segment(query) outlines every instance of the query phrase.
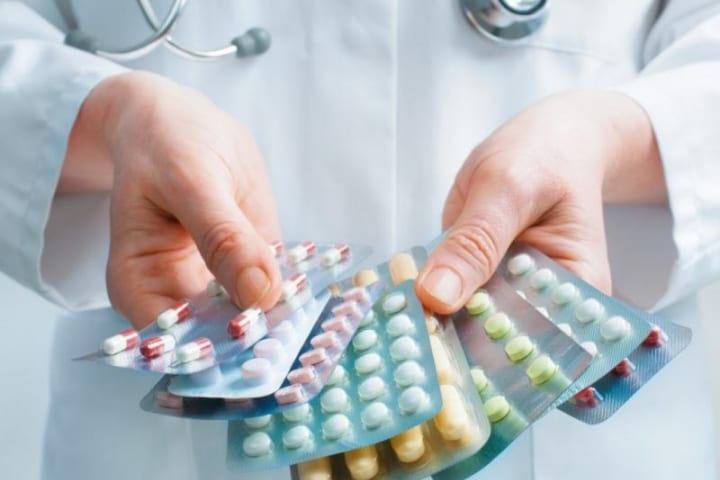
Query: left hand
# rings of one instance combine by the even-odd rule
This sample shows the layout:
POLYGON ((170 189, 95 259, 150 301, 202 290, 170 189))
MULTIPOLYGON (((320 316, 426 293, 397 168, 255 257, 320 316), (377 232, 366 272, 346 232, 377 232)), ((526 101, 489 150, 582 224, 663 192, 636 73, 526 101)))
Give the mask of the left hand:
POLYGON ((502 126, 473 150, 458 174, 445 205, 441 227, 449 234, 432 254, 421 271, 416 286, 418 296, 428 308, 439 313, 451 313, 460 309, 476 289, 489 279, 512 242, 516 240, 530 244, 603 291, 611 292, 611 280, 606 247, 603 215, 603 201, 628 202, 663 202, 666 196, 661 163, 650 121, 640 106, 622 94, 606 92, 570 92, 551 97, 525 110, 502 126))

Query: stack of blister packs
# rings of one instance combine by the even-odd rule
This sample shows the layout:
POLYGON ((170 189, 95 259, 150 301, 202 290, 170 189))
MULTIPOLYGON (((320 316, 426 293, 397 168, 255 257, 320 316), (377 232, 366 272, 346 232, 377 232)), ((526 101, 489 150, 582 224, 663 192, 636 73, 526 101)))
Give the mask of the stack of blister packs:
POLYGON ((484 468, 539 417, 556 407, 586 423, 597 423, 608 418, 660 369, 689 344, 690 330, 635 310, 598 291, 531 248, 519 246, 510 251, 492 279, 456 315, 440 318, 424 310, 414 293, 413 282, 427 255, 419 246, 371 269, 357 271, 360 262, 370 254, 367 248, 347 245, 304 243, 272 246, 285 279, 282 299, 271 311, 237 310, 222 287, 212 281, 205 293, 162 312, 153 324, 140 331, 126 330, 105 340, 100 351, 80 358, 101 361, 119 367, 166 373, 140 405, 149 412, 188 418, 228 421, 227 462, 230 469, 249 471, 291 466, 293 477, 302 479, 451 478, 464 478, 484 468))

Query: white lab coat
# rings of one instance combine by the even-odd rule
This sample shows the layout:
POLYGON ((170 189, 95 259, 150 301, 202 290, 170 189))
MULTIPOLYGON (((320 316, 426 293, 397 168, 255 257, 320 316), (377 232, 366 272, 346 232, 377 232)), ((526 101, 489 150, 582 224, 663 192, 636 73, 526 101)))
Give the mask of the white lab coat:
MULTIPOLYGON (((51 0, 35 0, 32 11, 16 3, 0 3, 0 252, 0 268, 55 301, 80 308, 104 305, 103 263, 107 242, 107 200, 96 196, 53 197, 68 133, 83 97, 100 79, 129 67, 157 71, 202 91, 250 127, 264 152, 287 238, 341 239, 373 245, 378 261, 395 250, 428 241, 438 233, 441 207, 454 175, 472 147, 514 113, 548 94, 576 87, 620 89, 637 100, 650 114, 663 156, 671 208, 613 207, 607 210, 607 228, 616 292, 641 306, 661 308, 669 319, 694 327, 696 337, 702 337, 693 292, 720 274, 720 164, 716 161, 720 151, 720 3, 708 0, 626 1, 555 0, 547 27, 522 47, 502 47, 487 41, 465 24, 456 1, 404 1, 374 0, 271 2, 258 0, 190 2, 174 34, 192 46, 218 47, 250 26, 261 25, 274 35, 270 52, 258 58, 207 63, 191 63, 162 49, 123 67, 60 45, 63 22, 51 0)), ((46 478, 224 478, 225 425, 221 422, 192 422, 144 414, 136 404, 158 377, 67 362, 122 326, 122 322, 106 309, 60 319, 56 334, 44 466, 46 478)), ((701 341, 697 341, 609 422, 590 428, 558 412, 548 415, 477 478, 538 479, 715 478, 710 403, 701 341)), ((74 1, 81 28, 111 45, 131 45, 148 32, 134 2, 74 1)))

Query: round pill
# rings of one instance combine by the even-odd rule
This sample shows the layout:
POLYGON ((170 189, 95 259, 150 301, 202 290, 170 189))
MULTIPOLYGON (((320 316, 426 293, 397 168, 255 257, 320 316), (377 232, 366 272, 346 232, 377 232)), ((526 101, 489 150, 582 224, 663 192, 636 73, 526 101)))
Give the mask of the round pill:
POLYGON ((512 328, 512 324, 508 316, 502 312, 497 312, 490 316, 485 322, 484 327, 485 331, 490 338, 494 340, 497 340, 505 336, 512 328))
POLYGON ((268 334, 269 337, 277 339, 284 343, 289 342, 295 335, 295 329, 292 323, 288 320, 283 320, 274 327, 268 334))
POLYGON ((363 319, 359 322, 359 327, 364 327, 368 326, 372 324, 376 321, 377 315, 374 310, 369 310, 363 319))
POLYGON ((403 391, 398 398, 398 405, 401 413, 407 415, 413 414, 422 410, 425 408, 428 402, 428 396, 424 389, 418 386, 411 386, 403 391))
POLYGON ((244 422, 248 427, 258 429, 263 428, 269 424, 273 415, 268 414, 260 416, 248 418, 244 419, 244 422))
POLYGON ((486 291, 480 291, 473 294, 465 306, 467 310, 470 315, 479 315, 485 312, 490 308, 491 304, 491 300, 486 291))
POLYGON ((551 298, 553 302, 557 305, 564 305, 572 302, 576 300, 579 295, 577 287, 571 283, 565 282, 555 288, 552 293, 551 298))
POLYGON ((511 339, 505 346, 505 351, 509 359, 514 362, 518 362, 526 358, 533 352, 534 348, 532 341, 526 336, 522 335, 511 339))
POLYGON ((630 327, 627 321, 622 316, 612 316, 600 326, 600 333, 604 340, 611 342, 616 341, 626 336, 629 331, 630 327))
POLYGON ((362 401, 372 401, 385 393, 386 387, 382 378, 378 376, 373 376, 363 381, 358 387, 358 395, 362 401))
POLYGON ((394 379, 397 385, 401 387, 407 387, 412 385, 416 385, 423 382, 425 378, 425 373, 423 367, 413 360, 401 363, 395 370, 394 375, 394 379))
POLYGON ((412 337, 406 336, 402 336, 392 342, 389 349, 392 360, 396 362, 402 362, 402 361, 415 359, 420 357, 421 353, 418 345, 412 337))
POLYGON ((284 351, 282 342, 276 338, 264 338, 255 344, 253 348, 253 354, 257 357, 266 358, 270 360, 276 360, 283 356, 284 351))
POLYGON ((243 378, 247 380, 261 380, 268 376, 272 369, 271 362, 265 358, 253 358, 244 362, 241 367, 241 373, 243 378))
POLYGON ((567 323, 559 323, 561 324, 557 324, 557 328, 562 331, 565 335, 570 336, 573 334, 571 325, 567 323))
POLYGON ((382 304, 382 308, 384 312, 388 315, 392 315, 399 312, 405 308, 407 304, 407 300, 405 296, 402 292, 395 292, 386 296, 382 304))
POLYGON ((289 409, 282 411, 282 415, 285 420, 289 422, 299 422, 305 420, 309 416, 310 412, 310 406, 306 403, 289 409))
POLYGON ((470 371, 471 376, 476 389, 480 393, 486 389, 488 384, 488 380, 483 370, 477 367, 473 367, 470 371))
POLYGON ((506 417, 510 412, 510 406, 506 398, 503 396, 498 395, 490 398, 484 404, 484 408, 489 421, 492 423, 497 423, 506 417))
POLYGON ((544 355, 534 359, 527 369, 526 372, 532 383, 536 385, 540 385, 547 382, 554 376, 558 369, 558 365, 548 357, 544 355))
POLYGON ((401 313, 391 317, 387 322, 386 326, 386 330, 389 336, 396 337, 403 335, 411 335, 416 331, 413 323, 409 316, 403 313, 401 313))
POLYGON ((243 442, 243 450, 246 455, 250 457, 258 457, 266 455, 269 453, 272 447, 272 441, 268 434, 264 432, 254 432, 245 438, 243 442))
POLYGON ((592 357, 596 356, 598 352, 598 348, 595 342, 589 341, 585 341, 580 344, 580 346, 588 352, 592 357))
POLYGON ((330 440, 335 440, 340 438, 350 431, 351 427, 351 423, 347 416, 343 414, 334 414, 325 421, 322 425, 322 430, 324 437, 330 440))
POLYGON ((355 367, 356 371, 360 374, 368 374, 373 372, 377 370, 381 367, 382 363, 382 359, 377 353, 373 352, 371 353, 367 353, 356 359, 355 363, 355 367))
POLYGON ((377 344, 378 338, 377 332, 373 329, 365 329, 358 332, 354 337, 352 341, 353 346, 356 350, 361 351, 366 350, 377 344))
POLYGON ((346 375, 346 371, 342 365, 337 365, 331 373, 326 382, 328 386, 333 386, 341 382, 345 379, 346 375))
POLYGON ((371 429, 378 428, 388 421, 390 417, 390 409, 382 402, 373 402, 364 409, 361 414, 361 420, 366 429, 371 429))
POLYGON ((304 425, 299 425, 291 428, 283 434, 283 444, 286 449, 298 449, 309 443, 312 439, 312 433, 308 427, 304 425))
POLYGON ((531 287, 535 290, 539 291, 547 288, 550 284, 554 282, 555 278, 554 273, 550 269, 546 268, 542 268, 534 273, 531 277, 529 282, 531 287))
POLYGON ((534 265, 534 260, 527 254, 523 253, 515 256, 510 259, 507 264, 508 271, 513 275, 516 276, 522 275, 528 272, 534 265))
POLYGON ((350 399, 344 389, 337 387, 333 387, 324 393, 321 398, 321 406, 323 411, 330 413, 336 413, 345 410, 350 399))
POLYGON ((603 313, 603 308, 598 300, 591 298, 585 300, 576 307, 575 312, 575 317, 580 323, 587 324, 599 319, 603 313))

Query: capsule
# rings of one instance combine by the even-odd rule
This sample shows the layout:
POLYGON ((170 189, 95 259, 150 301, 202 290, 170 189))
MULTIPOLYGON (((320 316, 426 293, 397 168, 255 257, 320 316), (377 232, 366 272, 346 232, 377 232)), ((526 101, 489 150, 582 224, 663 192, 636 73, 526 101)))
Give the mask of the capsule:
POLYGON ((278 241, 269 244, 268 247, 270 251, 274 257, 278 257, 282 255, 283 250, 283 246, 282 242, 278 241))
POLYGON ((650 332, 643 342, 643 346, 648 347, 654 348, 659 347, 664 345, 667 340, 667 335, 657 325, 653 325, 650 332))
POLYGON ((301 291, 307 287, 308 280, 306 274, 299 272, 290 276, 283 284, 282 290, 282 294, 283 300, 287 301, 294 297, 301 291))
POLYGON ((231 337, 236 339, 242 337, 247 332, 250 327, 258 321, 261 313, 259 309, 251 308, 242 312, 233 318, 228 322, 227 329, 228 332, 231 337))
POLYGON ((178 363, 188 363, 211 355, 213 351, 213 345, 210 339, 205 337, 201 337, 184 344, 177 348, 175 358, 178 363))
POLYGON ((463 439, 467 435, 470 421, 462 400, 461 395, 454 385, 440 385, 441 390, 442 406, 440 410, 433 419, 435 425, 443 438, 447 441, 458 441, 463 439))
POLYGON ((176 342, 174 337, 170 335, 163 335, 161 336, 151 337, 140 344, 140 352, 143 357, 147 359, 153 359, 173 350, 176 346, 176 342))
POLYGON ((425 446, 423 434, 421 425, 417 425, 395 436, 390 439, 391 446, 397 457, 402 463, 411 463, 420 459, 425 454, 425 446))
POLYGON ((321 265, 327 268, 331 267, 349 258, 350 252, 350 248, 348 244, 341 243, 335 245, 327 250, 323 253, 320 259, 321 265))
POLYGON ((106 339, 103 343, 102 349, 105 354, 109 355, 113 355, 123 351, 129 350, 135 348, 139 341, 139 335, 137 331, 133 329, 127 329, 106 339))
POLYGON ((329 457, 323 457, 298 464, 297 469, 299 480, 332 480, 332 469, 329 457))
POLYGON ((317 250, 317 247, 315 243, 311 241, 305 241, 294 247, 287 252, 287 258, 291 263, 296 264, 301 262, 307 259, 315 254, 317 250))
POLYGON ((358 449, 345 452, 344 457, 348 470, 351 476, 354 480, 369 480, 377 476, 379 470, 378 453, 375 445, 372 444, 358 449))
POLYGON ((179 322, 190 316, 190 304, 186 301, 181 301, 160 313, 156 319, 156 323, 159 328, 164 330, 168 329, 179 322))
POLYGON ((617 365, 613 369, 613 373, 618 376, 622 377, 626 377, 630 375, 635 371, 636 367, 629 359, 625 358, 617 365))

